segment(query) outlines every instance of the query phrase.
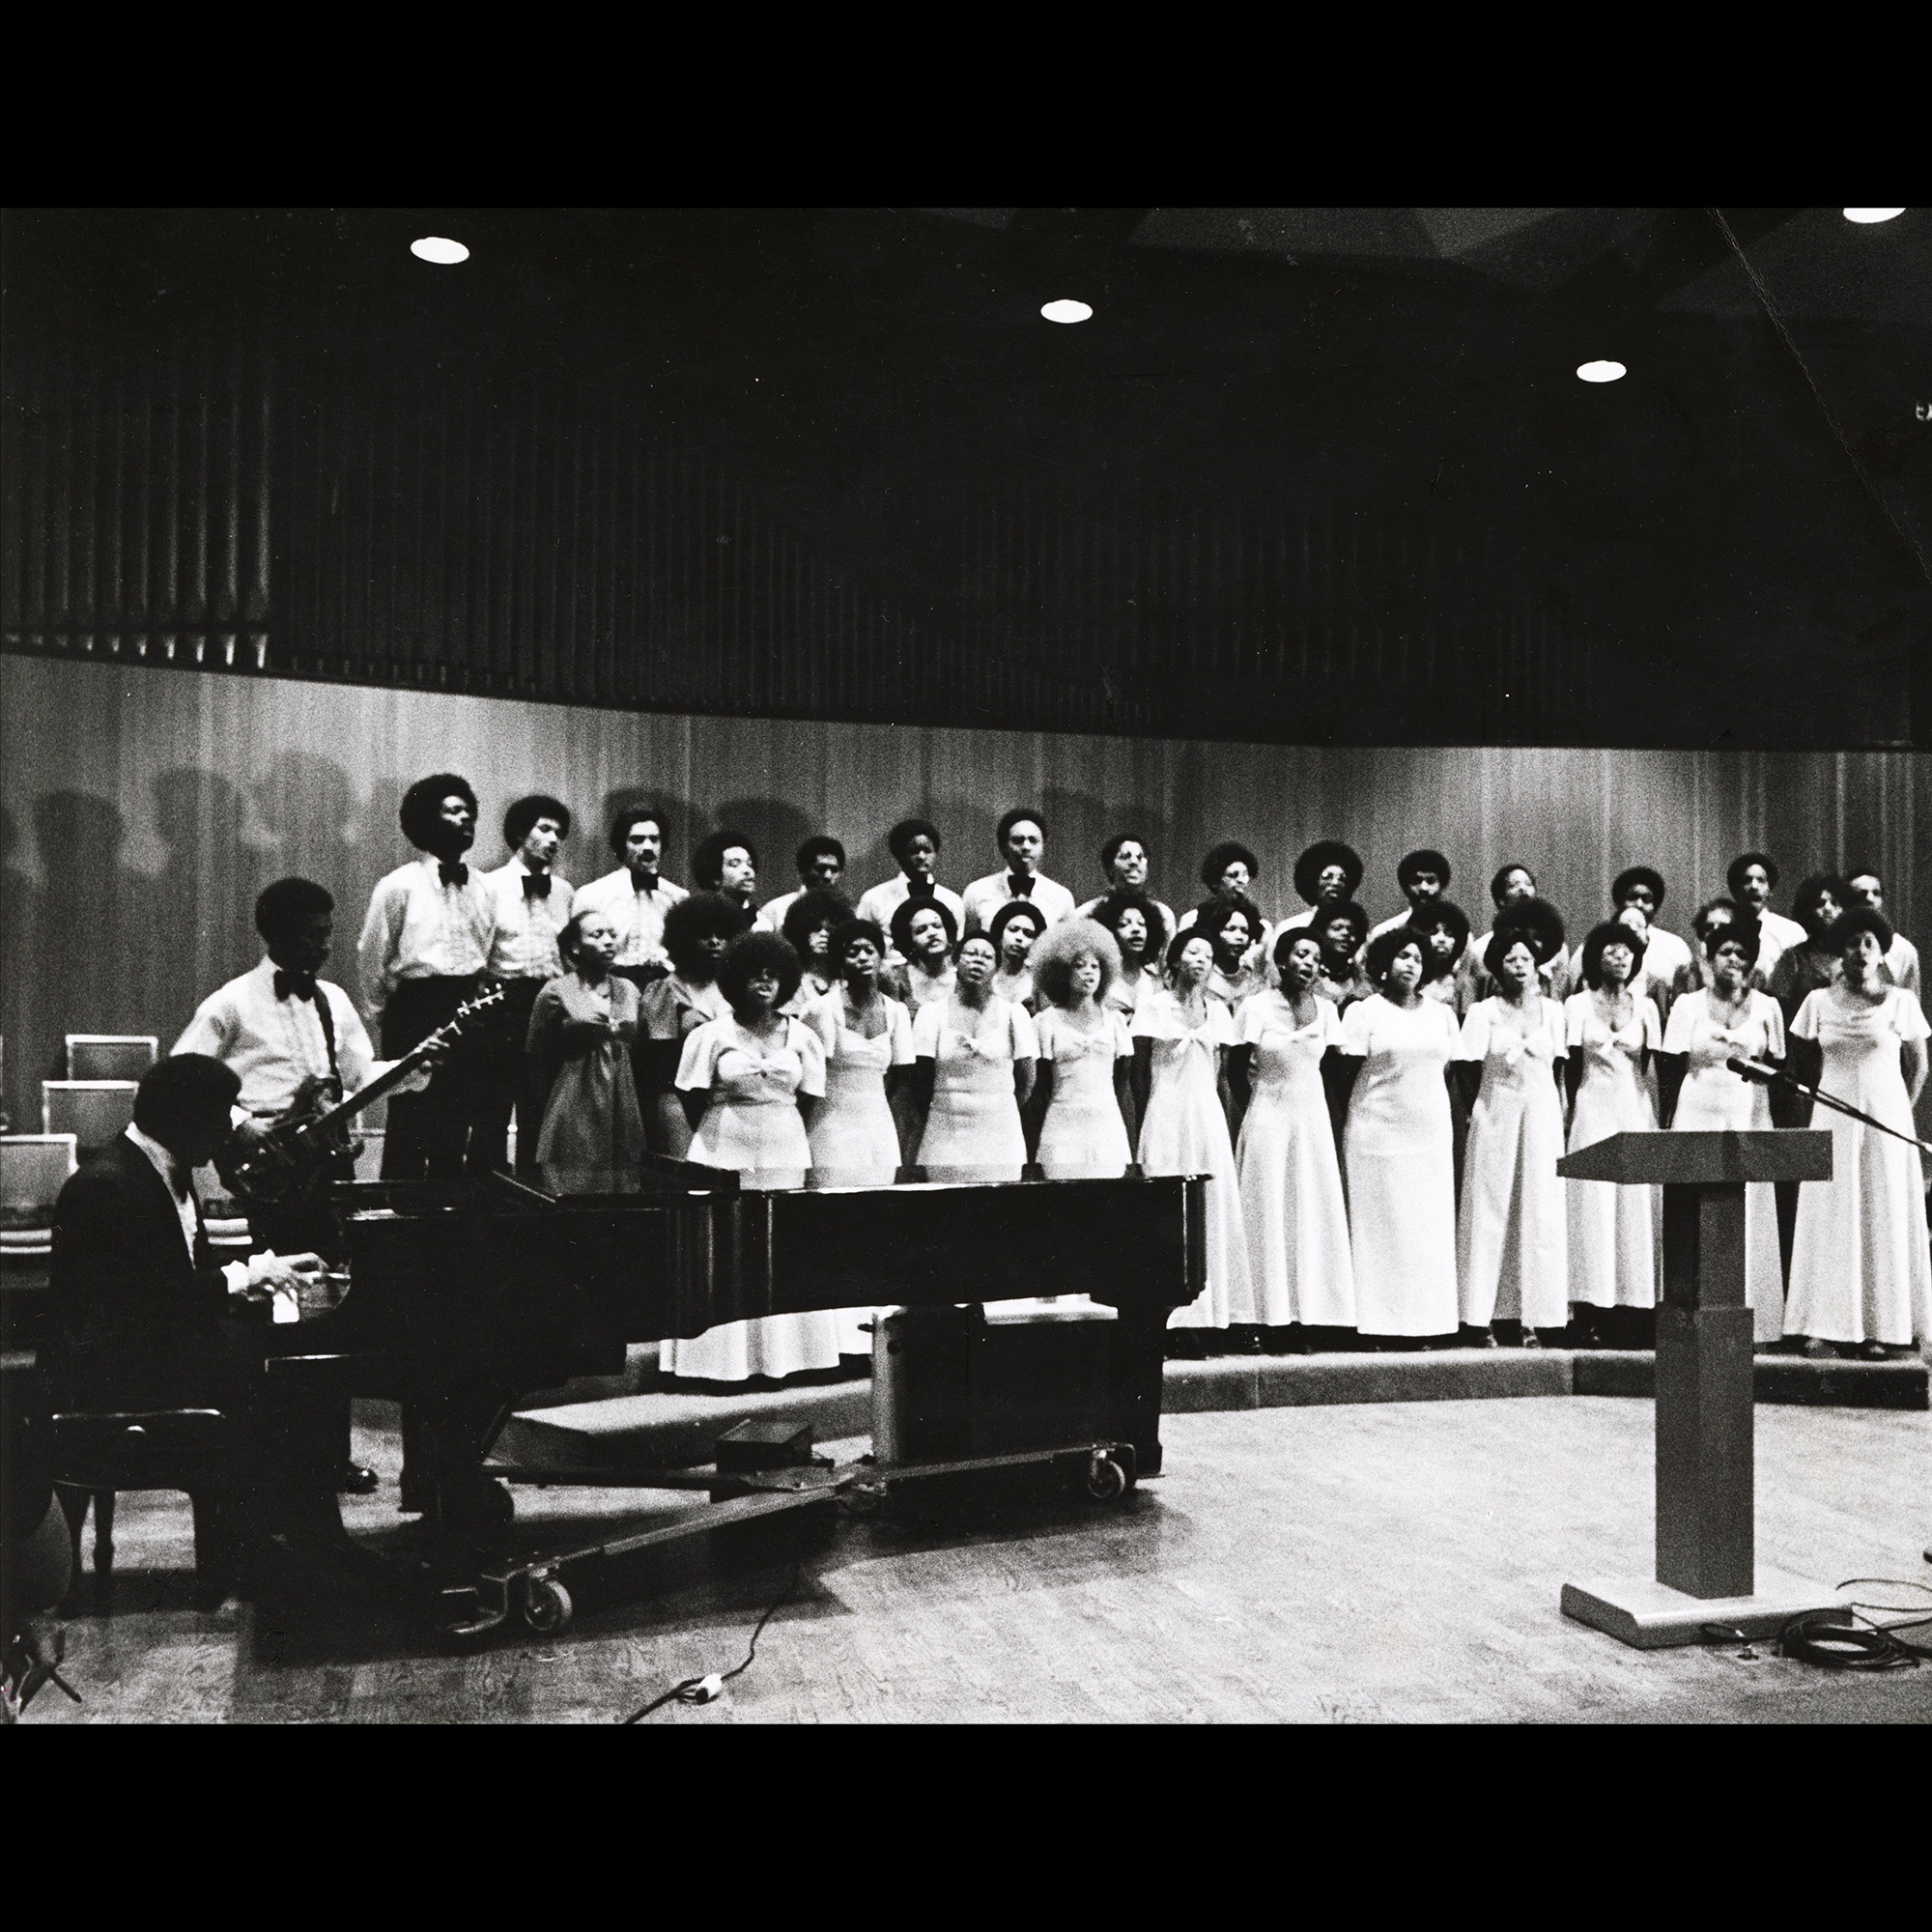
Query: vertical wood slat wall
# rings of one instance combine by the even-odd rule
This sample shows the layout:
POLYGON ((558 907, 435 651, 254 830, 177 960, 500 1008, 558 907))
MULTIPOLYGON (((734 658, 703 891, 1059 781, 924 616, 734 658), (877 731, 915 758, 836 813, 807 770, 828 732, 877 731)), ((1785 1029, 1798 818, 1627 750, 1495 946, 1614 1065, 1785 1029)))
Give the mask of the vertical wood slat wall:
MULTIPOLYGON (((1605 636, 1534 588, 1521 505, 1500 499, 1456 526, 1427 497, 1372 506, 1352 501, 1345 475, 1306 501, 1210 474, 1004 470, 924 480, 943 528, 917 569, 893 555, 894 519, 859 486, 835 507, 800 499, 801 480, 636 390, 582 375, 438 367, 422 355, 213 335, 203 341, 137 347, 88 337, 14 358, 0 544, 4 642, 9 651, 668 710, 1322 742, 1706 742, 1693 652, 1605 636)), ((1751 685, 1723 698, 1740 738, 1780 731, 1867 744, 1901 738, 1899 682, 1847 657, 1801 716, 1766 715, 1751 685)))
MULTIPOLYGON (((1671 884, 1663 923, 1681 933, 1738 850, 1762 845, 1783 864, 1782 906, 1803 872, 1863 860, 1883 868, 1900 928, 1932 941, 1932 843, 1914 835, 1932 808, 1932 760, 1920 754, 1417 748, 1330 750, 1181 740, 646 713, 13 655, 0 658, 0 803, 4 803, 5 903, 0 908, 0 1029, 6 1037, 7 1102, 16 1124, 38 1122, 38 1081, 53 1069, 66 1032, 156 1032, 170 1041, 207 991, 258 957, 251 899, 268 879, 297 871, 326 882, 339 900, 335 976, 353 985, 353 944, 375 879, 410 855, 394 823, 402 785, 434 768, 464 772, 483 800, 477 862, 499 864, 501 810, 525 790, 554 791, 580 815, 563 868, 578 883, 611 868, 600 823, 616 798, 646 795, 669 815, 673 877, 694 839, 718 824, 743 828, 760 846, 762 896, 789 888, 791 850, 808 833, 829 829, 847 844, 855 889, 893 874, 884 830, 908 812, 931 816, 947 835, 942 876, 955 884, 994 869, 993 824, 1008 804, 1037 804, 1049 822, 1049 871, 1083 894, 1098 890, 1097 844, 1112 830, 1137 827, 1152 842, 1161 895, 1190 904, 1198 858, 1215 838, 1241 838, 1264 858, 1260 896, 1268 911, 1293 910, 1293 856, 1315 837, 1343 836, 1360 847, 1370 868, 1363 896, 1375 916, 1400 909, 1393 867, 1412 845, 1440 845, 1457 868, 1452 894, 1482 926, 1488 877, 1505 860, 1526 860, 1579 935, 1604 908, 1608 881, 1625 864, 1653 863, 1671 884)), ((238 611, 246 609, 247 569, 237 565, 238 611)))

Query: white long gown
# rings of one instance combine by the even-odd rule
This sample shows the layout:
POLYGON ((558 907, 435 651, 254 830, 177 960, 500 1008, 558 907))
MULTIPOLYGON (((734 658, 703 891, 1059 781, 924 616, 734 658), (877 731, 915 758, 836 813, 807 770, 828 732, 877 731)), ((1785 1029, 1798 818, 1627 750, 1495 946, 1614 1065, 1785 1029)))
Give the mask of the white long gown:
POLYGON ((1249 998, 1238 1016, 1242 1040, 1252 1048, 1251 1095, 1236 1153, 1258 1322, 1266 1325, 1355 1326, 1356 1303, 1347 1211, 1332 1124, 1320 1066, 1327 1050, 1341 1045, 1344 1024, 1333 1004, 1316 997, 1313 1022, 1302 1027, 1288 997, 1270 990, 1249 998))
MULTIPOLYGON (((1773 1126, 1769 1088, 1737 1075, 1725 1064, 1730 1057, 1782 1060, 1787 1048, 1781 1009, 1769 994, 1750 988, 1744 1011, 1733 1025, 1721 1025, 1712 1012, 1713 991, 1698 987, 1676 999, 1664 1029, 1662 1052, 1687 1056, 1688 1065, 1672 1123, 1672 1130, 1769 1131, 1773 1126)), ((1754 1313, 1753 1337, 1759 1344, 1778 1340, 1784 1328, 1784 1294, 1774 1184, 1750 1183, 1746 1186, 1746 1296, 1754 1313)))
POLYGON ((902 1163, 897 1130, 886 1094, 886 1074, 892 1066, 913 1064, 913 1021, 904 1004, 887 995, 879 996, 888 1023, 880 1034, 868 1037, 846 1025, 843 992, 836 988, 810 1015, 825 1052, 825 1097, 808 1135, 813 1179, 828 1185, 890 1185, 902 1163))
POLYGON ((1482 1084, 1473 1109, 1465 1147, 1457 1248, 1461 1320, 1469 1326, 1486 1327, 1497 1315, 1535 1327, 1563 1327, 1568 1321, 1568 1272, 1564 1185, 1555 1166, 1563 1151, 1562 1107, 1553 1069, 1566 1053, 1564 1010, 1552 1000, 1539 996, 1536 1014, 1526 1017, 1498 996, 1478 1002, 1463 1022, 1456 1058, 1482 1066, 1482 1084))
POLYGON ((1350 1005, 1342 1016, 1341 1052, 1363 1060, 1350 1098, 1343 1141, 1343 1174, 1348 1204, 1358 1327, 1364 1334, 1393 1336, 1452 1335, 1458 1326, 1457 1236, 1451 1107, 1444 1075, 1459 1039, 1454 1010, 1431 1000, 1405 1009, 1377 994, 1350 1005))
MULTIPOLYGON (((746 1033, 734 1016, 705 1023, 687 1037, 676 1081, 680 1092, 710 1090, 711 1101, 692 1141, 689 1157, 693 1162, 737 1171, 746 1189, 802 1188, 810 1159, 808 1136, 796 1103, 799 1094, 821 1098, 825 1091, 824 1052, 817 1034, 805 1021, 787 1015, 782 1042, 766 1043, 746 1033)), ((838 1366, 840 1331, 838 1311, 814 1311, 721 1324, 693 1339, 676 1339, 661 1347, 661 1365, 674 1376, 730 1382, 838 1366)))
MULTIPOLYGON (((1785 1321, 1786 1333, 1837 1342, 1876 1341, 1901 1348, 1932 1332, 1932 1273, 1920 1155, 1903 1142, 1832 1110, 1817 1107, 1811 1124, 1829 1126, 1833 1134, 1833 1179, 1801 1184, 1785 1321)), ((1794 1037, 1819 1040, 1824 1060, 1818 1087, 1905 1134, 1916 1132, 1900 1059, 1901 1045, 1928 1038, 1926 1016, 1913 995, 1893 985, 1877 1007, 1841 1005, 1832 988, 1808 994, 1790 1026, 1794 1037)))
POLYGON ((1236 1041, 1233 1015, 1222 1002, 1206 998, 1204 1016, 1197 1021, 1171 990, 1164 986, 1141 997, 1133 1024, 1132 1037, 1151 1042, 1151 1088, 1139 1138, 1138 1160, 1148 1175, 1207 1174, 1204 1239, 1208 1287, 1194 1302, 1173 1312, 1169 1327, 1224 1327, 1257 1321, 1234 1151, 1219 1094, 1217 1054, 1236 1041))
MULTIPOLYGON (((885 1085, 889 1068, 913 1063, 911 1017, 903 1004, 881 994, 887 1025, 880 1034, 867 1037, 846 1025, 843 990, 836 987, 808 1015, 825 1049, 825 1100, 809 1131, 812 1182, 830 1186, 891 1186, 901 1164, 899 1142, 885 1085)), ((854 1308, 834 1311, 841 1354, 870 1354, 875 1309, 854 1308)))
POLYGON ((922 1008, 912 1027, 915 1058, 934 1060, 934 1090, 918 1157, 929 1180, 964 1182, 1018 1181, 1026 1160, 1024 1134, 1014 1089, 1014 1061, 1038 1058, 1034 1022, 1025 1009, 990 995, 978 1034, 968 1037, 955 1029, 950 1005, 938 1001, 922 1008))
MULTIPOLYGON (((1661 1189, 1572 1179, 1562 1182, 1566 1196, 1570 1301, 1596 1307, 1655 1305, 1661 1259, 1661 1189)), ((1573 1152, 1622 1132, 1656 1131, 1659 1122, 1640 1057, 1660 1050, 1662 1036, 1655 1001, 1634 994, 1631 1019, 1614 1030, 1599 1012, 1595 993, 1574 994, 1564 1006, 1568 1052, 1582 1063, 1567 1147, 1573 1152)))
POLYGON ((1093 1176, 1118 1177, 1123 1173, 1132 1155, 1115 1087, 1116 1066, 1121 1060, 1131 1061, 1133 1049, 1125 1021, 1116 1012, 1102 1008, 1099 1024, 1091 1034, 1074 1025, 1064 1010, 1050 1006, 1035 1019, 1039 1060, 1055 1066, 1052 1092, 1042 1122, 1037 1157, 1048 1179, 1093 1176))

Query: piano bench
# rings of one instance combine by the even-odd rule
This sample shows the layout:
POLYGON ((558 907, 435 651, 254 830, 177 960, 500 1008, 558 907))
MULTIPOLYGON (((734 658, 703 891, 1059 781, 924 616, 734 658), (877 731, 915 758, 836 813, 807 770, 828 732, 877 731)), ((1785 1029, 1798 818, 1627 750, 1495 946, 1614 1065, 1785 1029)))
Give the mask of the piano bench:
POLYGON ((68 1520, 75 1577, 81 1574, 81 1536, 90 1503, 95 1515, 94 1568, 98 1587, 104 1587, 112 1575, 114 1508, 117 1492, 170 1490, 187 1493, 194 1513, 197 1606, 212 1607, 222 1600, 230 1582, 230 1552, 213 1497, 233 1463, 236 1435, 228 1417, 213 1408, 103 1412, 61 1411, 49 1417, 49 1445, 57 1496, 68 1520))

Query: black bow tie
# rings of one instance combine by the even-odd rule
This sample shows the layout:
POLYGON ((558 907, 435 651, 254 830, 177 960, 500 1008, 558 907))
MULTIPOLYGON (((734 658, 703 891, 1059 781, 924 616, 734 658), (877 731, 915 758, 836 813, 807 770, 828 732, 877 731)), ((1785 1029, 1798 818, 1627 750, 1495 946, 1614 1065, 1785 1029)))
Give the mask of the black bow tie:
POLYGON ((634 887, 637 892, 647 895, 655 893, 660 883, 660 875, 655 872, 643 875, 633 872, 634 887))
POLYGON ((464 862, 439 862, 439 879, 443 886, 463 887, 467 885, 469 877, 469 868, 464 862))
POLYGON ((1034 876, 1009 875, 1008 882, 1010 895, 1015 898, 1030 898, 1035 882, 1034 876))
POLYGON ((918 879, 908 879, 908 898, 914 900, 931 900, 937 896, 932 881, 922 881, 918 879))
POLYGON ((316 981, 313 975, 294 973, 278 969, 273 976, 273 991, 277 1001, 293 998, 305 1002, 312 1002, 316 996, 316 981))
POLYGON ((548 873, 539 875, 526 873, 522 881, 523 895, 526 899, 546 899, 551 895, 552 878, 548 873))

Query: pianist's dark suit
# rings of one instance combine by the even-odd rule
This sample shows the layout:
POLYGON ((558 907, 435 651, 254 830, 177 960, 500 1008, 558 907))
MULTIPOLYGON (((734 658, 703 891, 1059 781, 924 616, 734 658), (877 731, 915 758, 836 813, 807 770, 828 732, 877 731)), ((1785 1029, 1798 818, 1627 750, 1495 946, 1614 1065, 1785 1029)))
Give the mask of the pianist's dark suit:
POLYGON ((198 1212, 194 1255, 189 1255, 170 1190, 140 1148, 123 1136, 68 1179, 55 1206, 50 1271, 50 1334, 41 1358, 53 1403, 96 1407, 210 1406, 242 1413, 249 1406, 261 1367, 260 1323, 232 1316, 226 1279, 213 1261, 198 1212))

